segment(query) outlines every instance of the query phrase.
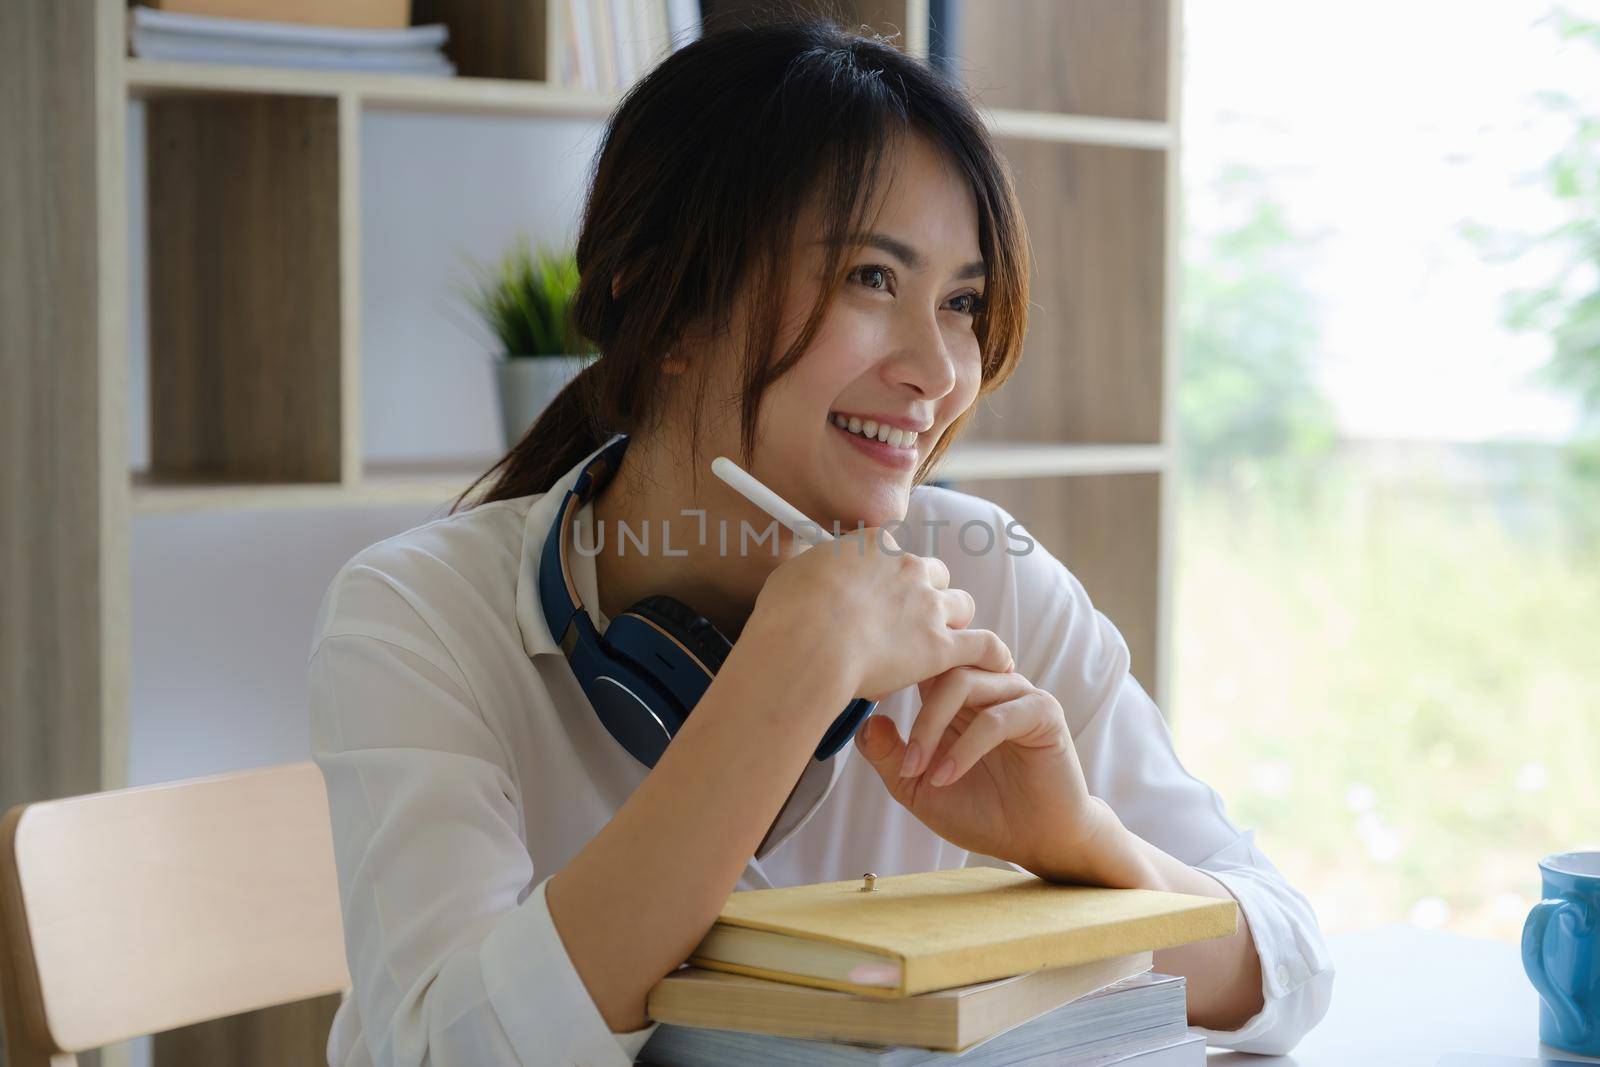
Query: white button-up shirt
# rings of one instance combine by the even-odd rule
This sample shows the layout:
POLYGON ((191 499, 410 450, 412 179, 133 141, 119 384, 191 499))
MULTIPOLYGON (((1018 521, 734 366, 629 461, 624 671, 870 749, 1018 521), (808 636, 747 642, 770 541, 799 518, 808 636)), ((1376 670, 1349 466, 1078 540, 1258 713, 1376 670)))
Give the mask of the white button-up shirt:
MULTIPOLYGON (((313 754, 327 781, 351 986, 335 1017, 326 1050, 332 1067, 580 1064, 595 1067, 630 1065, 655 1028, 610 1032, 563 946, 545 904, 546 883, 599 831, 649 772, 613 741, 590 706, 540 611, 536 577, 545 536, 581 462, 546 493, 499 501, 432 521, 364 549, 344 565, 330 584, 318 613, 309 662, 313 754)), ((1131 832, 1218 879, 1237 899, 1262 961, 1264 1009, 1236 1031, 1203 1031, 1212 1045, 1260 1053, 1285 1053, 1324 1015, 1334 972, 1312 907, 1226 814, 1219 794, 1183 769, 1160 711, 1130 673, 1126 643, 1072 574, 1040 544, 1023 555, 1005 532, 1013 517, 989 501, 932 485, 911 493, 907 536, 891 528, 904 549, 945 560, 954 586, 971 591, 978 605, 971 626, 994 630, 1013 652, 1018 672, 1057 697, 1067 717, 1089 790, 1107 802, 1131 832), (999 534, 994 551, 969 555, 956 541, 961 525, 975 519, 999 534)), ((753 889, 977 865, 1015 866, 952 846, 895 802, 851 741, 824 763, 813 759, 736 888, 753 889)), ((569 553, 580 596, 602 631, 592 554, 569 553)), ((914 685, 879 702, 906 737, 920 705, 914 685)), ((595 546, 590 507, 578 518, 583 546, 595 546)))

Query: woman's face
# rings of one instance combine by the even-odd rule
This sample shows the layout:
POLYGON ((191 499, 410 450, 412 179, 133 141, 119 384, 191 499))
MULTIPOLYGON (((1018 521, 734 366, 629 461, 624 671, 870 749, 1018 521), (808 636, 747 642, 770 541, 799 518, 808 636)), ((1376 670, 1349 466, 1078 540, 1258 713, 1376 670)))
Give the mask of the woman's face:
MULTIPOLYGON (((976 202, 972 189, 922 138, 910 137, 888 164, 889 181, 867 244, 844 263, 845 280, 829 306, 812 345, 790 371, 770 387, 763 397, 753 474, 819 523, 876 526, 905 517, 914 471, 951 423, 973 403, 980 385, 980 349, 973 327, 984 290, 976 202), (903 433, 882 442, 884 424, 903 433), (870 422, 880 427, 873 440, 863 435, 870 422)), ((793 341, 824 285, 822 227, 815 213, 806 212, 795 230, 795 268, 787 292, 779 352, 793 341)))

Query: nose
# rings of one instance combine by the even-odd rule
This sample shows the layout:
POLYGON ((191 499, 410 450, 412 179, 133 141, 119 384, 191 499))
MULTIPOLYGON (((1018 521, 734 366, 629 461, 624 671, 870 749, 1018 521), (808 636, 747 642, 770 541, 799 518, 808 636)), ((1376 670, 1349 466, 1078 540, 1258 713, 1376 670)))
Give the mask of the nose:
POLYGON ((909 329, 883 367, 884 376, 893 385, 909 385, 922 397, 936 401, 951 392, 957 383, 957 370, 955 360, 936 321, 922 323, 916 329, 909 329))

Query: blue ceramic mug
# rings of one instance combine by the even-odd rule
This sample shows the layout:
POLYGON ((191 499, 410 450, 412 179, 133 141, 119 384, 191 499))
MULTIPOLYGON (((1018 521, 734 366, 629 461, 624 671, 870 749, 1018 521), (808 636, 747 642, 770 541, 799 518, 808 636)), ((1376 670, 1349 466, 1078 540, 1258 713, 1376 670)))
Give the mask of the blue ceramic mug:
POLYGON ((1553 853, 1540 860, 1543 899, 1533 907, 1525 923, 1521 944, 1524 969, 1540 996, 1539 1035, 1542 1043, 1576 1053, 1600 1056, 1600 851, 1553 853))

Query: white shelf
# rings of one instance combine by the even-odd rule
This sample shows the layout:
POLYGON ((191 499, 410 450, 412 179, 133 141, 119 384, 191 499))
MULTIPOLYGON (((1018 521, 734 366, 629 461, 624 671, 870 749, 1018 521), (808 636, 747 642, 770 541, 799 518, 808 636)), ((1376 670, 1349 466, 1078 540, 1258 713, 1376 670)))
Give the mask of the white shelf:
POLYGON ((951 481, 983 479, 1006 479, 1158 472, 1166 470, 1169 452, 1160 445, 1104 445, 988 442, 970 442, 953 447, 932 474, 934 478, 951 481))
POLYGON ((1002 109, 981 109, 991 131, 997 136, 1055 142, 1153 149, 1170 149, 1174 141, 1172 127, 1166 123, 1152 121, 1117 119, 1060 113, 1002 109))
POLYGON ((378 506, 447 504, 501 457, 493 455, 476 462, 470 459, 376 463, 367 462, 364 476, 354 483, 249 483, 233 481, 171 481, 151 479, 145 471, 132 473, 133 510, 137 514, 216 513, 261 509, 336 509, 378 506))
MULTIPOLYGON (((211 481, 159 481, 140 471, 132 474, 133 508, 136 514, 218 513, 260 509, 334 509, 372 506, 447 504, 501 457, 487 456, 475 461, 469 459, 366 463, 364 476, 354 483, 254 483, 211 481)), ((1166 468, 1168 451, 1159 446, 1131 446, 974 442, 955 446, 931 476, 946 481, 1049 477, 1158 472, 1166 468)))
MULTIPOLYGON (((128 58, 124 66, 128 95, 136 99, 173 95, 253 94, 349 98, 364 110, 604 119, 613 111, 622 94, 569 88, 528 80, 372 74, 322 70, 156 61, 128 58)), ((980 112, 995 135, 1022 139, 1154 149, 1170 148, 1173 138, 1169 124, 1037 111, 980 108, 980 112)))
POLYGON ((305 69, 154 61, 130 58, 123 64, 128 95, 136 100, 169 95, 250 94, 350 98, 365 109, 472 114, 477 113, 604 119, 621 99, 619 94, 552 86, 545 82, 502 79, 369 74, 305 69))

